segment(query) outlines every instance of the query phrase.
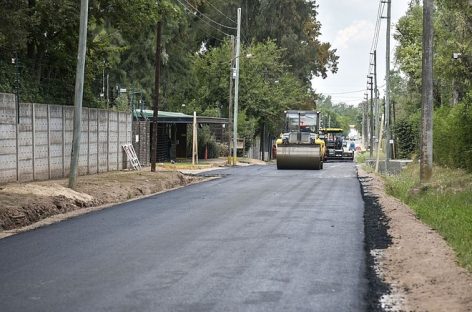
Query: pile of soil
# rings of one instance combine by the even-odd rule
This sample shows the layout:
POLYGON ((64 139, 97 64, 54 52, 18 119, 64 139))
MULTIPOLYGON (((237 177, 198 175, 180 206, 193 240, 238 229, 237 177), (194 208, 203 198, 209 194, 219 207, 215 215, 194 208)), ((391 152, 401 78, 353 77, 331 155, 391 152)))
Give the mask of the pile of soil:
POLYGON ((31 225, 40 226, 44 224, 37 222, 53 216, 57 218, 47 221, 51 223, 58 219, 65 218, 88 212, 95 207, 103 207, 110 204, 123 202, 135 198, 144 196, 187 185, 202 180, 200 177, 185 175, 177 171, 165 171, 151 172, 148 168, 141 171, 119 171, 87 176, 79 176, 76 190, 68 189, 68 179, 27 183, 13 183, 0 185, 0 237, 15 233, 15 229, 23 228, 31 225))
POLYGON ((472 311, 472 274, 458 265, 454 252, 437 232, 421 222, 410 208, 398 200, 390 196, 386 195, 383 181, 380 177, 366 172, 359 167, 358 173, 362 188, 366 207, 365 209, 366 248, 368 253, 369 275, 370 286, 373 297, 370 308, 371 311, 472 311))

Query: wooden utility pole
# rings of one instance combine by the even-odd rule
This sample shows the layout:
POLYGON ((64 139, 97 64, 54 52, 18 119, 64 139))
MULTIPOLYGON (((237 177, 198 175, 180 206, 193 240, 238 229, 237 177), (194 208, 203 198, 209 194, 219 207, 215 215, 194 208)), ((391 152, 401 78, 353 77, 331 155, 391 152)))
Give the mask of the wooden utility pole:
POLYGON ((368 133, 368 94, 366 91, 365 95, 365 99, 364 97, 365 102, 361 105, 363 105, 363 118, 362 135, 363 139, 362 141, 365 149, 367 149, 367 145, 369 144, 368 133))
POLYGON ((73 139, 71 157, 69 179, 68 187, 73 189, 76 187, 78 170, 78 165, 80 150, 81 124, 82 122, 82 109, 83 91, 84 77, 86 53, 87 27, 88 19, 88 0, 81 0, 80 15, 78 58, 76 70, 75 92, 74 101, 73 139))
POLYGON ((420 177, 420 184, 428 184, 431 182, 432 174, 433 131, 433 123, 432 119, 433 109, 433 29, 432 24, 433 0, 423 0, 423 42, 422 65, 422 125, 421 136, 420 177))
POLYGON ((374 122, 373 105, 374 101, 373 100, 373 76, 369 74, 368 79, 369 79, 368 83, 371 96, 370 99, 370 116, 369 120, 370 136, 370 153, 369 155, 371 159, 373 157, 374 139, 374 122))
POLYGON ((379 123, 380 119, 380 109, 378 101, 379 99, 379 95, 377 81, 377 54, 375 49, 373 53, 374 59, 374 74, 373 72, 374 78, 374 91, 375 97, 374 95, 375 101, 375 122, 374 127, 377 139, 377 146, 381 143, 379 137, 380 139, 380 135, 378 132, 380 127, 379 123))
MULTIPOLYGON (((159 99, 160 91, 159 93, 160 81, 160 74, 161 52, 161 47, 162 25, 162 14, 160 11, 161 16, 156 27, 156 39, 155 62, 155 80, 154 91, 153 114, 152 124, 151 141, 151 146, 150 150, 151 154, 151 171, 154 172, 156 171, 157 156, 158 130, 158 119, 159 99)), ((158 3, 158 9, 159 7, 159 1, 158 3)))

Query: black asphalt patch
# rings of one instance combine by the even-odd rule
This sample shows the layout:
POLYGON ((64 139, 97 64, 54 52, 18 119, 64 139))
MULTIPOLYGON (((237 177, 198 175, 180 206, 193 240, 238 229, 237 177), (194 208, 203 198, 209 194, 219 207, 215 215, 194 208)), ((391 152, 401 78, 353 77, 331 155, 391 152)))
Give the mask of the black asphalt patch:
POLYGON ((390 286, 379 277, 376 270, 375 256, 371 252, 388 248, 392 243, 392 239, 388 232, 389 226, 388 224, 389 220, 384 213, 380 204, 379 205, 378 197, 373 195, 369 190, 367 184, 373 178, 367 177, 358 177, 361 185, 361 190, 365 205, 364 216, 365 247, 366 253, 366 271, 368 282, 368 291, 366 300, 367 304, 367 311, 375 312, 386 311, 382 308, 380 300, 383 296, 390 293, 390 286))

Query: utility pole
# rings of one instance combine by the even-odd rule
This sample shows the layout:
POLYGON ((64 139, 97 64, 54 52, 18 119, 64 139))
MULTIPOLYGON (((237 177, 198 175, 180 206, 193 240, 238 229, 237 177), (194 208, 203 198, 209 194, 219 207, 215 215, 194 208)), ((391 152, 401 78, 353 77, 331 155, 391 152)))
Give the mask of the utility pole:
POLYGON ((237 140, 238 134, 237 130, 238 122, 238 110, 239 88, 239 84, 240 50, 240 46, 241 24, 241 8, 238 8, 237 19, 237 27, 236 48, 236 52, 235 61, 236 65, 235 82, 234 106, 234 111, 233 134, 233 165, 237 165, 237 140))
POLYGON ((192 166, 193 166, 197 163, 198 165, 198 144, 197 139, 198 141, 197 132, 197 118, 195 110, 193 114, 192 134, 192 166))
POLYGON ((230 44, 231 48, 230 61, 230 72, 229 93, 228 116, 228 165, 231 165, 233 159, 231 155, 232 153, 231 149, 232 133, 232 124, 233 126, 232 119, 233 115, 232 111, 233 107, 233 82, 234 76, 233 78, 234 68, 234 50, 235 46, 234 37, 232 34, 230 41, 231 40, 230 44))
POLYGON ((109 74, 107 71, 106 78, 106 97, 107 105, 107 109, 109 109, 110 105, 110 96, 109 79, 109 74))
POLYGON ((433 109, 433 41, 432 12, 433 14, 433 0, 423 0, 423 42, 422 65, 422 119, 421 144, 420 173, 420 184, 430 184, 432 176, 433 150, 433 121, 432 119, 433 109))
MULTIPOLYGON (((154 92, 153 115, 152 123, 151 142, 151 146, 150 150, 151 154, 151 173, 156 171, 157 156, 158 130, 158 118, 159 100, 160 74, 161 52, 162 21, 162 13, 160 12, 161 15, 156 27, 156 39, 155 62, 155 79, 154 92)), ((160 7, 158 2, 158 8, 160 7)))
POLYGON ((17 51, 14 58, 12 58, 12 62, 15 66, 15 100, 17 116, 17 124, 21 123, 20 122, 20 104, 19 106, 20 98, 20 62, 17 51))
POLYGON ((375 104, 375 122, 374 127, 377 138, 377 145, 380 144, 380 133, 378 132, 379 128, 379 123, 380 117, 379 119, 380 110, 378 100, 379 100, 378 96, 379 96, 377 81, 377 54, 375 49, 373 53, 374 55, 374 74, 373 72, 374 78, 374 84, 375 104))
POLYGON ((374 131, 374 124, 373 105, 373 76, 369 74, 368 79, 370 80, 368 83, 370 91, 371 96, 370 99, 370 119, 369 117, 370 125, 370 156, 372 159, 373 155, 373 149, 374 137, 373 139, 374 131))
POLYGON ((366 148, 368 144, 369 140, 368 139, 368 94, 367 92, 363 95, 365 95, 363 106, 363 125, 362 130, 363 142, 364 148, 366 148))
POLYGON ((391 156, 391 151, 390 153, 391 147, 390 142, 391 138, 390 129, 390 45, 391 11, 391 0, 386 0, 387 6, 387 16, 386 45, 386 84, 385 107, 386 105, 385 112, 385 116, 386 148, 386 160, 385 158, 386 171, 388 171, 389 160, 391 156))
POLYGON ((76 187, 77 179, 78 165, 80 150, 81 124, 82 122, 82 108, 83 92, 84 76, 86 53, 87 26, 88 20, 88 0, 81 0, 80 16, 78 56, 76 71, 74 106, 73 135, 70 169, 68 186, 73 189, 76 187))

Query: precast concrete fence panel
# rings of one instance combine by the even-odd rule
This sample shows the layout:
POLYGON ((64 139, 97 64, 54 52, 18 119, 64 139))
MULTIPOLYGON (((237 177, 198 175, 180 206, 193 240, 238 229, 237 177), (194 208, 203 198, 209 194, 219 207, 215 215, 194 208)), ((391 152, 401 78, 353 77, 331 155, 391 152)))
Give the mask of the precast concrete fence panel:
MULTIPOLYGON (((32 103, 20 103, 19 110, 19 124, 18 122, 15 95, 11 94, 0 93, 0 183, 55 179, 68 177, 70 169, 70 163, 73 133, 73 120, 74 108, 70 106, 53 105, 32 103)), ((130 113, 83 107, 82 115, 81 141, 79 159, 79 175, 93 174, 127 168, 128 164, 122 145, 131 143, 132 117, 130 113)))

